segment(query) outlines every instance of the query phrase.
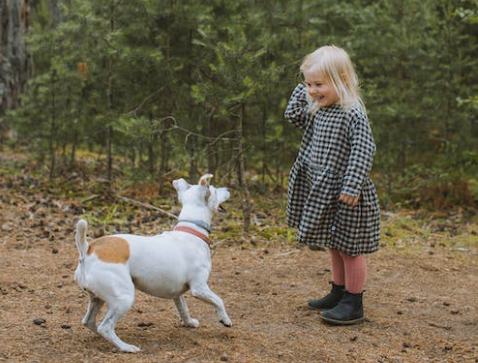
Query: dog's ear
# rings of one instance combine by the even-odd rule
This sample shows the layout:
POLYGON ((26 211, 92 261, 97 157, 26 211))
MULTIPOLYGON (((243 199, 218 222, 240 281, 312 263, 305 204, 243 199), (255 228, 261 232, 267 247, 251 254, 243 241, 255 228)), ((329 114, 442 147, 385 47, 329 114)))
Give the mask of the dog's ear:
POLYGON ((199 183, 198 184, 207 188, 208 190, 209 188, 209 179, 213 178, 213 175, 211 174, 205 174, 199 179, 199 183))
POLYGON ((206 188, 206 192, 205 199, 206 204, 209 204, 209 199, 211 195, 210 186, 208 180, 214 176, 211 174, 204 174, 200 179, 198 184, 206 188))
POLYGON ((174 180, 172 183, 173 187, 175 188, 178 193, 180 193, 190 188, 191 186, 185 180, 181 178, 182 179, 174 180))

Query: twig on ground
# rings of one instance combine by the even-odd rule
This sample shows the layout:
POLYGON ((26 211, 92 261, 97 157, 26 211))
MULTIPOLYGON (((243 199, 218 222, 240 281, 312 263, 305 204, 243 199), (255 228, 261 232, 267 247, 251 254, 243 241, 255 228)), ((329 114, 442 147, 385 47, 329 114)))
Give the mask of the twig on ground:
POLYGON ((227 241, 227 239, 223 239, 221 240, 220 240, 216 242, 211 243, 211 247, 216 247, 222 244, 227 241))
POLYGON ((118 195, 117 197, 122 200, 128 203, 138 206, 148 209, 154 210, 166 215, 174 219, 175 219, 179 218, 177 216, 171 213, 157 207, 150 204, 137 201, 130 198, 118 195))
POLYGON ((283 258, 288 257, 293 254, 299 253, 301 251, 299 250, 294 250, 284 253, 277 254, 272 257, 274 258, 283 258))
POLYGON ((451 330, 451 327, 450 326, 446 326, 433 323, 429 323, 429 327, 430 326, 443 329, 447 330, 451 330))

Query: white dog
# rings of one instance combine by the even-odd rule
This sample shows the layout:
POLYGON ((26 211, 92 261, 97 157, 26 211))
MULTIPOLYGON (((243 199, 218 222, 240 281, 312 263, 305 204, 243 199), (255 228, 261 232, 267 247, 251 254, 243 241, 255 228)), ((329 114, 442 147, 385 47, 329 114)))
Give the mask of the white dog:
POLYGON ((101 237, 88 244, 86 238, 87 222, 81 219, 77 224, 76 241, 80 255, 79 264, 75 273, 75 279, 81 287, 88 292, 90 299, 87 312, 82 322, 88 328, 104 337, 124 352, 139 352, 139 348, 124 342, 115 334, 115 324, 132 306, 134 298, 135 288, 154 296, 173 300, 180 317, 186 327, 199 327, 198 320, 191 318, 183 294, 189 290, 193 296, 214 306, 221 323, 229 327, 232 323, 226 312, 222 300, 210 290, 207 284, 211 268, 209 241, 210 224, 214 213, 220 209, 220 204, 228 199, 230 195, 226 188, 216 188, 209 186, 207 180, 213 176, 208 174, 201 177, 198 185, 190 185, 183 179, 173 181, 173 185, 183 206, 176 227, 171 231, 153 236, 139 236, 124 234, 101 237), (102 322, 97 326, 95 321, 100 308, 106 302, 108 310, 102 322))

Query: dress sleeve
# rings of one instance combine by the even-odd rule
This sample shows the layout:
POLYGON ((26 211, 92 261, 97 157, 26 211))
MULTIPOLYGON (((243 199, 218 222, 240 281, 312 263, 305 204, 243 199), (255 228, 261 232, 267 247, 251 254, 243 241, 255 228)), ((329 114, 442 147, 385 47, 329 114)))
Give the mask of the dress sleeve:
POLYGON ((348 161, 348 164, 344 178, 341 194, 356 196, 360 194, 361 188, 364 182, 369 175, 372 168, 373 159, 376 149, 369 121, 365 113, 361 111, 351 113, 351 119, 349 135, 351 146, 351 150, 348 161))
POLYGON ((289 120, 293 124, 303 130, 305 130, 310 119, 310 114, 309 116, 308 111, 307 93, 306 86, 301 83, 299 83, 294 90, 289 100, 285 113, 285 118, 289 120))

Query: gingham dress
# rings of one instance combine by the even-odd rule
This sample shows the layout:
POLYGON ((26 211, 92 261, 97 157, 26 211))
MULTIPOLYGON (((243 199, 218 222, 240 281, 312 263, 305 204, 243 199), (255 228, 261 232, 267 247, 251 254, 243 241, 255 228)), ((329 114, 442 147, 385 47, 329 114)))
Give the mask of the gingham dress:
POLYGON ((300 83, 293 92, 285 112, 285 117, 292 123, 304 131, 300 149, 289 176, 287 211, 287 222, 289 226, 298 228, 298 241, 305 244, 332 248, 352 256, 378 251, 380 234, 379 203, 373 182, 369 178, 375 151, 375 145, 366 113, 359 106, 346 110, 337 104, 321 109, 311 116, 307 111, 306 87, 300 83), (360 195, 358 206, 353 207, 338 201, 340 194, 346 194, 354 196, 360 195))

